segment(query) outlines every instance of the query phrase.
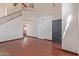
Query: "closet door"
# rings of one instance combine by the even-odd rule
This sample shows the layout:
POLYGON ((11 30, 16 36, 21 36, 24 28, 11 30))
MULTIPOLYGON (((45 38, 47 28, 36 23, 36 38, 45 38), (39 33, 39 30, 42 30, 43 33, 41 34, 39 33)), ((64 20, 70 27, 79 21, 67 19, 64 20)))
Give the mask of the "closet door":
POLYGON ((39 21, 38 24, 38 38, 45 39, 45 34, 46 36, 45 32, 46 28, 45 30, 45 25, 46 25, 44 21, 39 21))

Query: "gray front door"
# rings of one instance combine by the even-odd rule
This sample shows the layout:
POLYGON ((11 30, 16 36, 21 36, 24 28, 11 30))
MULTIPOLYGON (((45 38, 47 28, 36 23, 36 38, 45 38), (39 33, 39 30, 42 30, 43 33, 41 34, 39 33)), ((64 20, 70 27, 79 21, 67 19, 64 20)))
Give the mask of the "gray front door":
POLYGON ((61 43, 62 35, 61 36, 62 29, 61 31, 62 27, 61 28, 62 24, 62 21, 60 20, 54 20, 56 21, 52 21, 52 40, 55 42, 61 43))

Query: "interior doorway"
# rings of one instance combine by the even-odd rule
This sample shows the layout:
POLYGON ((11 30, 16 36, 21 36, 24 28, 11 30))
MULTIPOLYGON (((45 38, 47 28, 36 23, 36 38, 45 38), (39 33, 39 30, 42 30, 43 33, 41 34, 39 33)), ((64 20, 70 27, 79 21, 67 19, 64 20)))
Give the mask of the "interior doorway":
POLYGON ((23 24, 23 36, 26 37, 27 35, 27 26, 25 21, 23 24))

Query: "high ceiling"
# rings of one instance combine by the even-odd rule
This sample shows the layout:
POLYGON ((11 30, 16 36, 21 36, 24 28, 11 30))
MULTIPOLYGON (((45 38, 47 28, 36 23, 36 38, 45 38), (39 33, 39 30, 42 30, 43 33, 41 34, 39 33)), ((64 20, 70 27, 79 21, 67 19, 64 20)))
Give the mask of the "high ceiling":
MULTIPOLYGON (((34 10, 34 3, 20 3, 21 4, 23 8, 33 8, 34 10)), ((14 3, 13 6, 17 6, 19 3, 14 3)))

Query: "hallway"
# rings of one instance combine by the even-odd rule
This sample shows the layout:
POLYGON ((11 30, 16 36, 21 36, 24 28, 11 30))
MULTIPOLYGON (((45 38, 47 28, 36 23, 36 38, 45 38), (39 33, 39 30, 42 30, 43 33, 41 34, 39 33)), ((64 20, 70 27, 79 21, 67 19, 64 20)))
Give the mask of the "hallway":
POLYGON ((6 56, 10 55, 15 56, 75 56, 77 55, 66 51, 64 51, 60 49, 60 45, 49 40, 43 40, 29 37, 26 37, 28 38, 14 40, 13 41, 3 42, 0 43, 0 55, 5 55, 6 56))

